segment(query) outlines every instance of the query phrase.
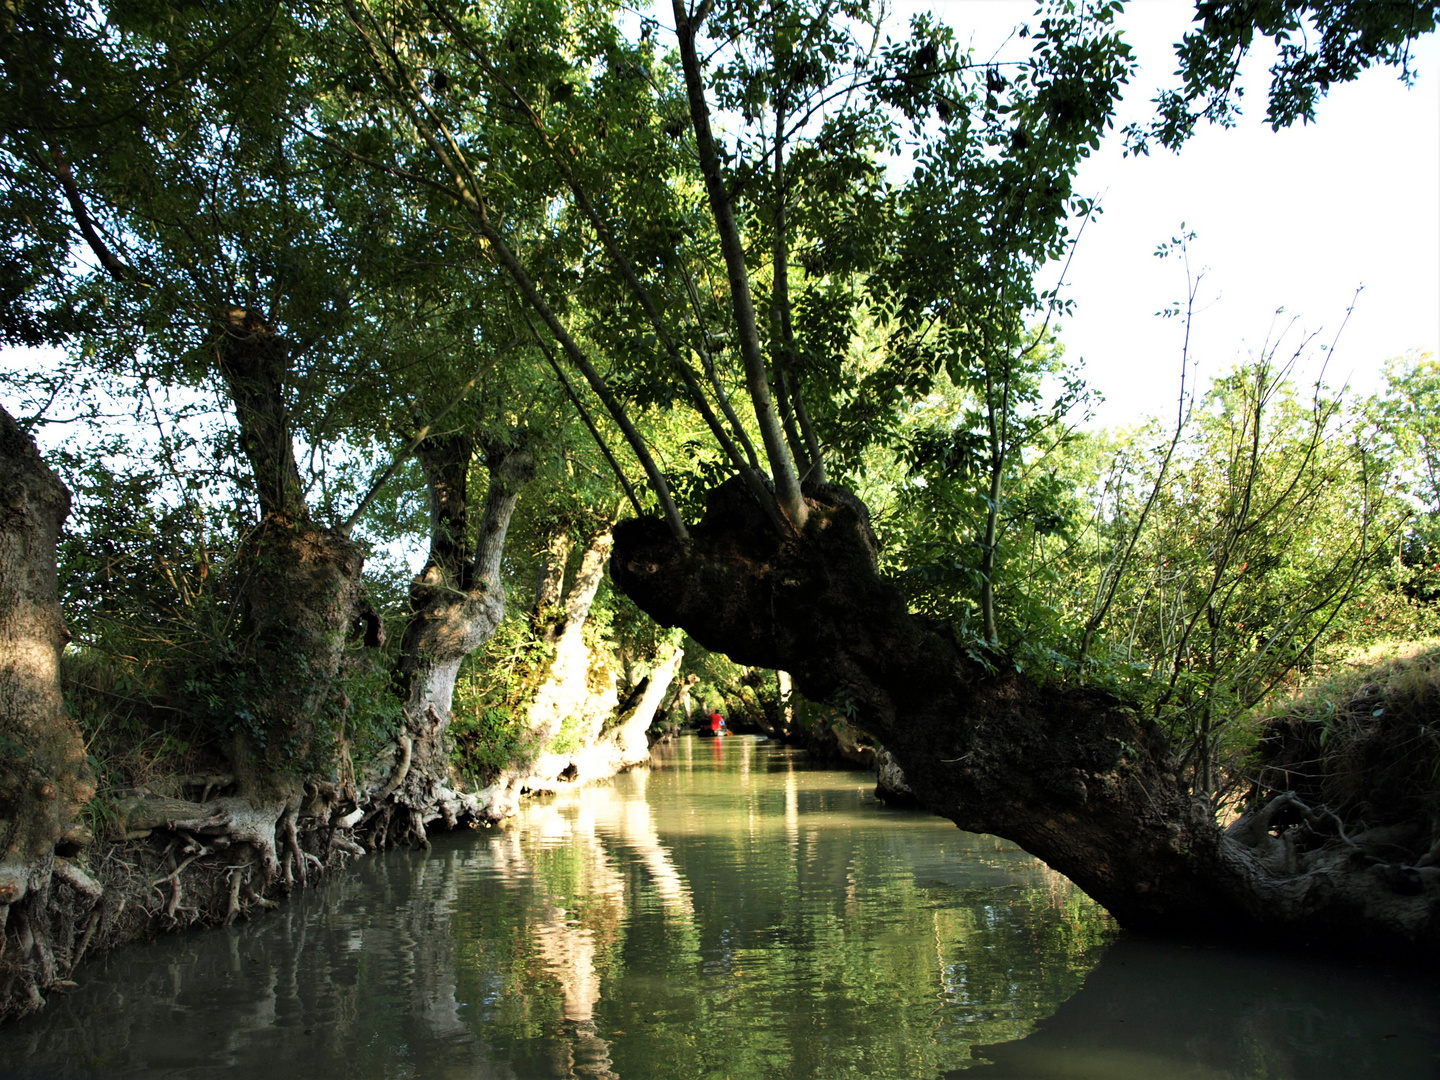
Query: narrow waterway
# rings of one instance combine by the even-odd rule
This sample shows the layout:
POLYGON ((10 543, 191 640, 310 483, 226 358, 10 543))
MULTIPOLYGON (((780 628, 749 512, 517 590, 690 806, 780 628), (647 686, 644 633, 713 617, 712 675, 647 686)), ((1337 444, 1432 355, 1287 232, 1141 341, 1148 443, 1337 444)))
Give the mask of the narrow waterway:
POLYGON ((1210 1078, 1350 1080, 1440 1078, 1440 983, 1352 965, 1141 943, 1117 933, 1102 911, 1022 852, 925 815, 884 809, 865 774, 815 769, 800 752, 744 737, 721 740, 683 739, 658 751, 654 768, 528 806, 509 827, 439 838, 433 851, 372 858, 248 926, 175 937, 86 965, 77 988, 38 1017, 0 1029, 0 1077, 140 1077, 467 1078, 555 1077, 926 1080, 953 1074, 983 1080, 1210 1078))

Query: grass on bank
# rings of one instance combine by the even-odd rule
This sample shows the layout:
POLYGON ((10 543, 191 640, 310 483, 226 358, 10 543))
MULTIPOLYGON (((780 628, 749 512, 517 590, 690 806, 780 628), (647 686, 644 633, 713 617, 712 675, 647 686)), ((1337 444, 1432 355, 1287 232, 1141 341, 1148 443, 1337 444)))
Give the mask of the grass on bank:
POLYGON ((1269 789, 1289 788, 1338 812, 1344 819, 1372 825, 1397 821, 1440 822, 1440 639, 1430 638, 1418 641, 1383 641, 1355 651, 1333 665, 1323 677, 1298 690, 1292 697, 1265 710, 1257 753, 1257 783, 1269 789))

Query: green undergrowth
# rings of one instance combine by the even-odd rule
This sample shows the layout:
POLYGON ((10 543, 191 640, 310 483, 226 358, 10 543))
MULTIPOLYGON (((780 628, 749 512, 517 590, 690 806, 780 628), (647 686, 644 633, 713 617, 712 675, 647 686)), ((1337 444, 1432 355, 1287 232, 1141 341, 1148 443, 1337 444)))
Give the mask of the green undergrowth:
POLYGON ((115 798, 126 789, 163 787, 169 777, 211 771, 225 767, 219 748, 195 715, 168 703, 171 679, 163 666, 131 655, 109 652, 93 647, 66 649, 61 662, 62 685, 67 709, 78 723, 98 792, 83 812, 84 824, 100 839, 116 839, 115 798))
POLYGON ((1292 696, 1272 715, 1304 720, 1334 731, 1337 719, 1346 716, 1358 702, 1366 704, 1375 699, 1384 699, 1383 707, 1392 712, 1404 712, 1421 721, 1433 714, 1440 697, 1440 637, 1415 641, 1381 641, 1338 658, 1320 678, 1310 683, 1292 696))
MULTIPOLYGON (((99 837, 111 837, 115 799, 132 788, 180 796, 175 777, 229 772, 226 746, 246 710, 245 688, 226 676, 223 655, 200 656, 205 642, 197 638, 157 641, 122 632, 112 632, 66 649, 60 666, 65 705, 79 726, 98 793, 85 812, 87 826, 99 837)), ((322 744, 314 747, 309 758, 295 761, 296 771, 333 780, 342 734, 353 762, 359 767, 390 744, 404 716, 393 689, 387 656, 357 646, 350 649, 326 705, 329 715, 322 744)))
POLYGON ((394 658, 392 652, 397 648, 402 634, 386 630, 390 648, 380 652, 354 647, 350 648, 337 687, 348 704, 343 720, 343 732, 350 756, 355 765, 362 768, 379 754, 391 752, 397 735, 404 725, 403 704, 395 688, 393 673, 394 658))
POLYGON ((457 677, 452 704, 452 719, 449 731, 453 741, 452 762, 468 783, 479 788, 488 785, 501 771, 535 749, 526 745, 524 716, 526 704, 533 699, 555 656, 553 645, 536 636, 527 618, 516 616, 506 618, 487 643, 464 661, 457 677))

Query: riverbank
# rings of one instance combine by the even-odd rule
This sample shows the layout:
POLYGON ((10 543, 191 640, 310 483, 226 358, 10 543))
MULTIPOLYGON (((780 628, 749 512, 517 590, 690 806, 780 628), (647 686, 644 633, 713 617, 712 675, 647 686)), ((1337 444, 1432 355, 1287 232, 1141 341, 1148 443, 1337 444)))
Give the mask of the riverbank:
POLYGON ((628 708, 567 753, 548 751, 513 760, 496 782, 478 792, 449 791, 452 801, 420 815, 418 831, 392 833, 379 814, 406 778, 410 754, 399 751, 389 770, 371 778, 367 796, 347 805, 312 784, 297 809, 283 802, 261 805, 227 794, 235 779, 225 775, 164 778, 151 789, 135 789, 106 800, 106 828, 123 839, 96 842, 36 867, 33 886, 19 904, 6 909, 7 950, 0 957, 0 1021, 43 1009, 48 995, 75 989, 82 963, 110 950, 182 931, 227 926, 279 908, 294 892, 340 877, 354 860, 404 846, 429 847, 429 834, 487 827, 514 817, 524 795, 571 790, 609 779, 648 760, 647 732, 678 660, 678 653, 628 708))

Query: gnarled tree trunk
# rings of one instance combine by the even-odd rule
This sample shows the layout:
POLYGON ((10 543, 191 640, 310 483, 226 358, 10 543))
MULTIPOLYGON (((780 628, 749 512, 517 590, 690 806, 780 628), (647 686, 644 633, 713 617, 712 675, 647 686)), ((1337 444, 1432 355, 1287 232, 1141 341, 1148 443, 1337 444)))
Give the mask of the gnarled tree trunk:
POLYGON ((592 538, 583 554, 574 579, 563 600, 563 620, 555 640, 555 654, 548 671, 525 711, 521 739, 526 751, 483 792, 486 819, 498 821, 514 813, 524 789, 552 781, 569 765, 570 756, 544 752, 568 718, 579 726, 578 745, 591 743, 618 704, 613 670, 592 671, 592 652, 583 638, 586 620, 603 576, 612 545, 612 531, 607 525, 592 538))
POLYGON ((245 700, 236 720, 231 752, 243 796, 264 801, 282 800, 293 815, 300 807, 298 769, 326 775, 340 760, 343 704, 335 689, 346 642, 362 609, 363 548, 348 537, 311 521, 295 459, 283 392, 291 360, 291 344, 277 334, 259 311, 230 307, 223 314, 214 345, 218 366, 234 407, 242 451, 251 466, 261 518, 258 526, 245 540, 236 558, 233 596, 238 618, 239 690, 245 700))
POLYGON ((384 813, 380 827, 394 840, 407 836, 424 843, 426 823, 442 818, 452 828, 462 817, 474 817, 480 807, 476 795, 463 793, 449 763, 446 733, 450 723, 454 684, 462 662, 492 636, 505 615, 505 594, 499 571, 505 540, 521 488, 535 471, 527 450, 499 445, 488 451, 489 484, 471 556, 467 485, 475 445, 469 436, 458 434, 423 442, 417 451, 426 475, 432 514, 431 550, 425 566, 411 587, 411 615, 402 643, 398 672, 406 698, 406 722, 396 763, 370 811, 384 813), (397 810, 402 812, 401 829, 394 829, 390 822, 397 810), (393 808, 383 808, 387 798, 393 801, 393 808))
POLYGON ((143 793, 125 804, 137 837, 159 830, 173 835, 187 855, 164 880, 173 891, 165 912, 172 923, 178 918, 182 872, 199 858, 201 875, 212 870, 216 854, 225 863, 225 922, 233 921, 247 905, 274 906, 264 893, 272 885, 306 884, 308 868, 326 864, 341 804, 355 797, 344 742, 345 697, 338 684, 347 641, 368 608, 362 590, 363 548, 343 533, 312 522, 295 458, 284 395, 293 349, 256 310, 230 306, 221 310, 210 346, 234 409, 241 450, 251 468, 260 514, 258 525, 243 539, 229 572, 234 628, 227 652, 215 656, 211 674, 231 712, 220 720, 234 775, 218 787, 236 786, 235 795, 210 801, 211 784, 204 785, 199 803, 163 798, 164 807, 147 806, 143 793))
POLYGON ((742 663, 786 669, 810 699, 843 701, 894 756, 921 802, 966 829, 1007 837, 1069 877, 1129 927, 1208 936, 1297 939, 1435 956, 1440 950, 1440 871, 1428 866, 1393 867, 1381 850, 1340 835, 1308 852, 1296 852, 1280 818, 1248 819, 1230 833, 1220 830, 1206 800, 1192 796, 1178 777, 1165 735, 1133 706, 1097 689, 1060 684, 1042 685, 1014 672, 988 671, 960 650, 947 628, 911 614, 900 594, 877 574, 874 540, 864 505, 838 487, 817 491, 803 537, 779 538, 741 485, 732 481, 715 490, 689 545, 676 542, 662 523, 646 518, 619 525, 611 570, 613 582, 663 625, 681 625, 699 642, 742 663))
POLYGON ((64 954, 71 942, 52 942, 46 928, 45 905, 55 876, 97 899, 100 891, 83 872, 55 857, 56 847, 75 828, 78 813, 95 793, 80 732, 64 708, 59 678, 60 655, 67 638, 59 605, 56 554, 58 535, 70 506, 69 492, 41 459, 34 443, 5 410, 0 407, 0 951, 0 1014, 17 1000, 33 1008, 43 1004, 42 992, 57 979, 56 945, 64 954))

